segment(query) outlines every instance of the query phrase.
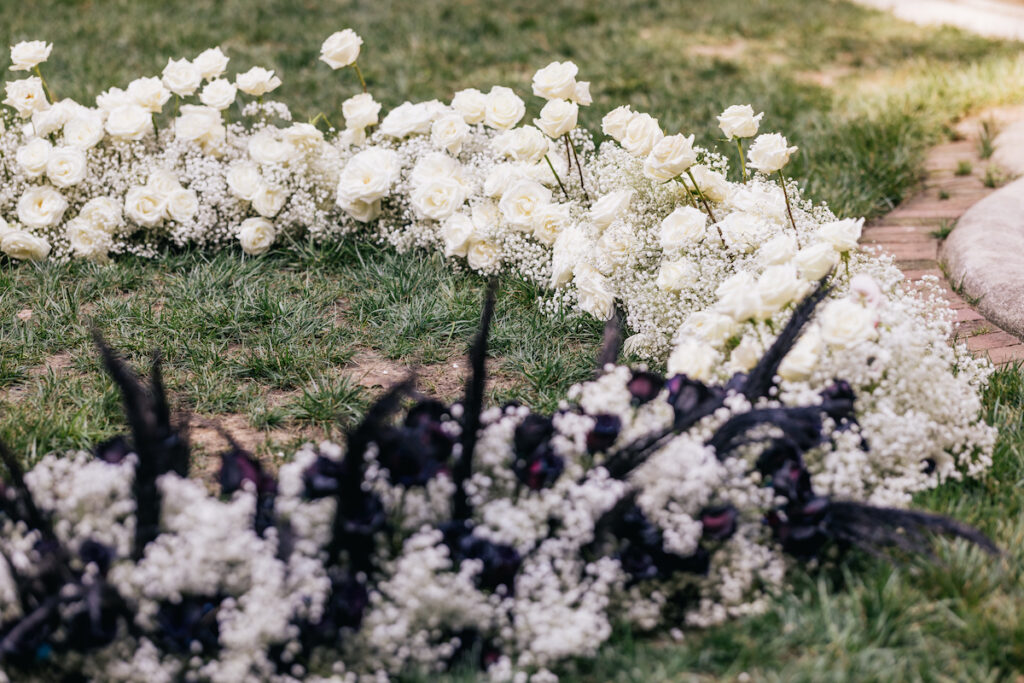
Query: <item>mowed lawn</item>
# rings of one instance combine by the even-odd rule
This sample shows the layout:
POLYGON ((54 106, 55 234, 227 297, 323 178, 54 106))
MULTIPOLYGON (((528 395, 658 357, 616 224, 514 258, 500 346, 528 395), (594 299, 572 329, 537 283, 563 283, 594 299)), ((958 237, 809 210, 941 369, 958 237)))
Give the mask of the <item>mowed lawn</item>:
MULTIPOLYGON (((915 27, 844 2, 819 0, 485 2, 408 0, 367 2, 238 0, 198 2, 36 0, 0 3, 0 22, 8 42, 42 38, 55 44, 44 71, 57 94, 87 101, 105 88, 159 72, 170 57, 190 57, 218 44, 231 56, 230 74, 258 65, 276 69, 285 83, 277 92, 300 121, 322 112, 338 123, 340 102, 358 90, 353 73, 332 71, 317 60, 320 43, 330 32, 351 26, 366 40, 360 62, 374 96, 389 108, 407 99, 448 99, 456 89, 504 84, 519 90, 533 117, 542 102, 528 95, 531 73, 554 59, 573 59, 592 86, 595 102, 580 117, 594 131, 606 111, 625 102, 655 115, 667 131, 694 132, 702 144, 717 144, 714 116, 731 103, 748 103, 767 113, 761 128, 783 132, 801 151, 789 169, 811 195, 844 215, 880 215, 914 190, 927 146, 951 134, 951 123, 969 111, 1024 98, 1024 66, 1018 44, 988 41, 953 30, 915 27)), ((128 257, 110 265, 17 265, 0 257, 0 437, 30 461, 53 449, 82 447, 122 429, 118 396, 99 368, 88 332, 94 324, 140 368, 155 348, 161 352, 175 405, 190 414, 199 440, 197 467, 212 468, 217 444, 208 423, 223 424, 266 457, 311 438, 331 435, 360 415, 369 398, 411 366, 420 366, 421 390, 456 398, 483 291, 481 278, 451 270, 436 254, 405 254, 355 242, 335 245, 292 244, 253 260, 234 250, 217 253, 171 250, 155 262, 128 257)), ((1013 680, 1024 664, 1021 501, 1024 388, 1016 368, 998 373, 988 394, 986 418, 1003 427, 994 473, 986 483, 952 486, 923 497, 918 503, 980 525, 1008 551, 996 561, 959 546, 940 546, 938 563, 909 560, 895 566, 861 557, 798 580, 767 615, 703 632, 689 632, 682 644, 620 632, 597 661, 580 663, 568 676, 585 681, 731 680, 746 671, 753 680, 1013 680)), ((602 330, 592 320, 551 318, 537 309, 539 291, 509 277, 502 282, 493 341, 494 401, 515 399, 551 410, 569 385, 589 376, 602 330)))

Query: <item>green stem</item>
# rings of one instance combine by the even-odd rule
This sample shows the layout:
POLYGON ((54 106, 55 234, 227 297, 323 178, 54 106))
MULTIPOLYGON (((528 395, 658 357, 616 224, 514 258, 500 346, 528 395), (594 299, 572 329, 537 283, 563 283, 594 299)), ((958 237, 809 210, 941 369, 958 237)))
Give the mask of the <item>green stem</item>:
POLYGON ((703 204, 705 209, 713 223, 718 223, 712 211, 709 203, 697 183, 690 169, 687 169, 686 173, 690 179, 698 196, 703 204))
POLYGON ((365 94, 367 91, 367 86, 363 76, 357 62, 353 62, 352 65, 356 73, 362 87, 362 90, 365 94))
POLYGON ((51 104, 56 103, 56 100, 45 79, 42 75, 40 67, 37 64, 34 68, 35 73, 40 79, 45 92, 48 99, 51 104))
POLYGON ((558 184, 567 200, 569 199, 568 194, 560 178, 552 164, 550 159, 546 153, 543 157, 548 164, 558 184))
POLYGON ((736 137, 736 142, 739 153, 740 162, 742 174, 742 178, 743 182, 747 182, 747 173, 746 169, 744 152, 743 148, 742 139, 736 137))
POLYGON ((575 163, 577 168, 581 184, 581 188, 588 203, 590 202, 589 194, 587 192, 585 188, 583 171, 574 145, 571 141, 567 132, 564 137, 568 148, 571 149, 573 158, 575 159, 575 163))
POLYGON ((175 114, 176 118, 179 115, 180 111, 180 96, 177 94, 175 94, 175 114))
POLYGON ((794 230, 797 231, 797 227, 793 215, 790 202, 787 191, 785 178, 780 168, 778 172, 786 204, 787 212, 794 230))

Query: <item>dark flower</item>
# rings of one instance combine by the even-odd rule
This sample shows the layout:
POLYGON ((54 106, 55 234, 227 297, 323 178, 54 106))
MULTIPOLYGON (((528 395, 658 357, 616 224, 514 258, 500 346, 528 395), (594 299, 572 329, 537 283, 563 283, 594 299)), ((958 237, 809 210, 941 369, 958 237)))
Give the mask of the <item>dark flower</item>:
POLYGON ((205 596, 185 596, 177 603, 166 601, 160 603, 156 616, 159 638, 169 650, 184 653, 191 653, 192 643, 198 643, 204 653, 215 652, 219 647, 219 627, 216 615, 222 598, 205 596))
POLYGON ((703 538, 710 540, 723 541, 731 537, 736 532, 738 513, 735 507, 730 505, 705 508, 700 515, 703 528, 703 538))
POLYGON ((621 420, 618 416, 605 414, 595 415, 595 424, 591 431, 586 438, 586 442, 587 448, 590 453, 595 453, 607 450, 614 444, 618 437, 621 429, 621 420))
POLYGON ((131 447, 126 438, 122 435, 118 435, 102 442, 95 447, 93 452, 96 458, 112 464, 118 464, 122 462, 126 456, 133 452, 131 447))
POLYGON ((513 467, 518 479, 529 488, 536 491, 553 485, 564 470, 564 459, 556 454, 550 443, 545 443, 535 449, 530 456, 516 459, 513 467))
POLYGON ((665 379, 661 376, 655 373, 643 371, 635 371, 627 385, 627 387, 633 398, 634 405, 641 405, 650 401, 657 397, 665 385, 665 379))
POLYGON ((688 416, 694 413, 703 412, 707 405, 712 405, 722 397, 722 389, 718 387, 710 387, 699 381, 691 379, 683 374, 672 376, 666 383, 669 391, 668 401, 673 407, 677 416, 688 416))
POLYGON ((333 459, 323 455, 319 455, 316 459, 303 473, 303 479, 305 486, 305 497, 315 499, 337 495, 340 488, 340 483, 345 474, 345 466, 343 461, 333 459))
POLYGON ((465 559, 480 560, 483 565, 476 579, 479 589, 493 591, 503 585, 510 594, 514 589, 514 581, 523 560, 518 552, 510 546, 500 544, 475 536, 469 523, 464 521, 452 521, 439 527, 443 534, 445 544, 449 549, 453 562, 457 565, 465 559))
POLYGON ((813 495, 809 474, 805 467, 797 461, 788 460, 771 476, 771 485, 777 495, 783 496, 793 503, 798 503, 808 499, 813 495))

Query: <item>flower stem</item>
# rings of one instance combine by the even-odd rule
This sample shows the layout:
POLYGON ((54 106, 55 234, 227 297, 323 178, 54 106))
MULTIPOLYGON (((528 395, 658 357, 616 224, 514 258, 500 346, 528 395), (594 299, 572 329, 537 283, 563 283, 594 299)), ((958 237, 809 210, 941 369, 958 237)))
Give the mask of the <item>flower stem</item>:
POLYGON ((334 125, 323 112, 319 112, 309 123, 314 126, 322 119, 330 128, 337 130, 334 125))
POLYGON ((568 148, 571 149, 572 153, 578 172, 581 184, 581 188, 588 203, 590 202, 589 194, 587 192, 585 188, 584 177, 581 165, 579 161, 575 146, 571 141, 567 132, 564 137, 568 148))
POLYGON ((741 138, 736 138, 736 142, 739 153, 740 162, 742 174, 742 178, 743 182, 747 182, 747 174, 743 146, 741 138))
POLYGON ((570 198, 565 188, 550 159, 546 153, 543 157, 548 164, 558 184, 567 200, 570 198))
POLYGON ((180 112, 180 96, 177 94, 175 94, 175 116, 178 116, 180 112))
POLYGON ((356 73, 362 87, 363 94, 367 92, 367 86, 358 64, 353 61, 352 66, 356 73))
POLYGON ((50 103, 53 104, 57 102, 52 92, 49 87, 48 83, 42 75, 40 67, 37 64, 34 68, 36 74, 40 79, 45 92, 50 103))
POLYGON ((705 209, 713 223, 718 223, 712 211, 709 203, 697 183, 693 175, 691 170, 687 169, 686 173, 690 179, 698 196, 703 204, 705 209))
POLYGON ((793 215, 786 185, 785 178, 780 168, 778 172, 786 204, 787 212, 794 230, 797 231, 797 227, 793 215))

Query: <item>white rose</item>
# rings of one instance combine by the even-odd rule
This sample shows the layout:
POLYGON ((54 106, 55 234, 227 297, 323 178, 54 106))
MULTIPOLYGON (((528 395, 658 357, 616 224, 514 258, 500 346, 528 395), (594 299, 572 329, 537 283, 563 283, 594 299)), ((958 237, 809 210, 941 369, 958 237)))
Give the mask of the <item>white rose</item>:
POLYGON ((111 87, 96 97, 96 102, 97 108, 106 113, 107 113, 119 107, 128 105, 135 104, 133 100, 123 89, 115 87, 111 87))
POLYGON ((551 203, 551 192, 546 187, 532 180, 519 180, 509 187, 502 197, 499 203, 499 209, 502 215, 508 223, 522 231, 532 230, 536 219, 541 209, 551 203))
POLYGON ((129 84, 126 90, 126 94, 135 104, 152 113, 159 113, 171 94, 164 86, 160 78, 154 77, 136 79, 129 84))
POLYGON ((474 232, 474 224, 468 215, 458 213, 449 217, 444 223, 441 230, 445 257, 457 256, 466 257, 469 248, 471 238, 474 232))
POLYGON ((628 105, 623 105, 613 110, 605 115, 602 120, 602 131, 607 135, 619 142, 625 137, 628 125, 633 118, 634 114, 628 105))
POLYGON ((346 124, 346 128, 354 130, 361 130, 378 123, 381 104, 375 101, 370 93, 360 93, 342 102, 342 111, 346 124))
POLYGON ((721 283, 716 290, 717 302, 714 307, 722 313, 731 317, 737 321, 744 321, 754 318, 758 313, 761 307, 760 299, 753 276, 746 270, 735 274, 721 283))
POLYGON ((504 194, 513 183, 521 178, 521 175, 515 166, 511 164, 498 164, 494 166, 485 179, 483 190, 486 197, 499 197, 504 194))
POLYGON ((218 47, 203 50, 192 62, 200 72, 202 78, 211 81, 222 75, 226 69, 229 59, 218 47))
POLYGON ((62 106, 63 102, 52 105, 47 109, 33 112, 31 117, 32 121, 32 130, 35 135, 41 137, 46 137, 58 130, 62 127, 72 113, 68 106, 62 106))
POLYGON ((166 214, 166 203, 165 196, 155 188, 147 186, 136 186, 129 189, 125 197, 125 213, 130 220, 144 227, 154 227, 162 223, 166 214))
POLYGON ((334 70, 351 65, 358 59, 363 41, 353 30, 348 28, 330 35, 322 44, 320 60, 327 64, 334 70))
POLYGON ((282 132, 282 138, 285 144, 291 147, 293 151, 292 157, 312 154, 318 151, 324 141, 324 134, 312 124, 300 122, 293 124, 282 132))
POLYGON ((779 366, 778 373, 783 379, 790 381, 804 381, 809 379, 818 363, 822 347, 822 340, 819 328, 815 325, 811 325, 804 332, 790 351, 785 357, 779 366))
POLYGON ((760 360, 763 353, 764 349, 760 342, 751 337, 744 337, 739 344, 735 347, 730 355, 730 360, 728 368, 730 372, 747 372, 753 368, 760 360))
POLYGON ((339 197, 338 205, 351 217, 355 220, 365 223, 375 219, 381 214, 381 202, 379 199, 372 201, 365 201, 357 199, 345 200, 339 197))
POLYGON ((818 233, 819 239, 828 243, 838 252, 843 253, 856 248, 861 236, 864 219, 846 219, 827 223, 822 225, 818 233))
POLYGON ((32 77, 6 83, 5 89, 7 97, 3 102, 17 111, 22 118, 30 118, 34 112, 45 110, 50 106, 42 86, 42 80, 37 77, 32 77))
POLYGON ((590 82, 584 81, 576 82, 576 86, 573 94, 569 99, 583 106, 589 106, 593 102, 590 90, 590 82))
POLYGON ((208 83, 201 92, 199 98, 202 104, 217 110, 223 110, 229 108, 235 101, 237 94, 237 87, 227 80, 219 78, 208 83))
POLYGON ((752 251, 759 241, 766 230, 765 224, 755 215, 740 211, 736 211, 728 215, 716 224, 727 247, 732 250, 744 253, 752 251))
POLYGON ((553 203, 539 208, 535 215, 533 226, 533 236, 542 243, 549 246, 554 244, 558 236, 568 224, 570 219, 569 209, 567 205, 553 203))
POLYGON ((190 105, 183 105, 180 110, 181 114, 174 122, 175 138, 185 141, 210 144, 214 144, 226 136, 226 130, 223 124, 220 112, 214 107, 190 105))
POLYGON ((810 281, 819 280, 835 267, 839 260, 839 255, 830 244, 822 242, 804 248, 797 252, 793 261, 800 271, 801 276, 806 280, 810 281))
POLYGON ((439 177, 449 177, 463 183, 463 171, 459 163, 451 157, 443 153, 437 152, 430 152, 420 158, 409 175, 410 184, 415 188, 425 183, 430 182, 439 177))
POLYGON ((822 340, 829 345, 840 348, 851 348, 876 336, 875 326, 877 321, 875 314, 870 310, 851 300, 844 299, 831 302, 825 307, 819 318, 822 340))
POLYGON ((574 97, 576 89, 576 82, 575 78, 578 72, 578 67, 570 61, 564 62, 553 62, 536 72, 532 81, 532 91, 534 95, 550 100, 560 99, 566 100, 574 97))
POLYGON ((863 274, 854 275, 850 280, 850 290, 854 297, 860 299, 865 303, 871 306, 878 306, 884 299, 883 293, 877 282, 870 276, 863 274))
POLYGON ((79 217, 68 222, 65 234, 75 255, 80 258, 103 260, 107 257, 111 244, 110 234, 79 217))
POLYGON ((594 268, 581 263, 576 269, 575 276, 573 281, 576 286, 580 307, 583 311, 592 315, 600 320, 607 320, 611 318, 614 312, 615 297, 607 278, 601 274, 594 268))
POLYGON ((281 79, 275 75, 275 72, 261 67, 253 67, 245 73, 236 75, 236 86, 245 93, 254 96, 261 96, 274 90, 281 85, 281 79))
POLYGON ((663 219, 660 225, 660 245, 664 252, 682 248, 700 241, 705 235, 707 220, 706 214, 693 207, 685 206, 676 208, 673 212, 663 219))
POLYGON ((286 189, 278 187, 265 183, 261 183, 254 195, 252 201, 252 206, 255 211, 265 218, 272 218, 278 214, 283 207, 288 197, 288 193, 286 189))
POLYGON ((372 202, 387 195, 398 176, 400 167, 397 153, 390 150, 372 148, 358 153, 349 160, 340 176, 338 186, 338 197, 347 203, 353 200, 372 202))
POLYGON ((531 164, 539 162, 548 151, 549 147, 549 141, 542 132, 535 127, 527 125, 507 131, 495 137, 492 144, 499 153, 518 161, 531 164))
POLYGON ((85 153, 81 150, 76 148, 58 147, 49 154, 46 170, 47 177, 53 185, 59 188, 70 187, 79 183, 85 178, 87 171, 87 161, 85 153))
POLYGON ((686 319, 680 329, 681 332, 698 337, 714 345, 722 344, 736 333, 737 323, 731 316, 709 310, 694 312, 686 319))
POLYGON ((621 145, 630 153, 638 157, 646 157, 654 147, 664 136, 656 119, 645 113, 637 113, 630 118, 623 136, 620 141, 621 145))
POLYGON ((796 267, 790 264, 784 265, 773 265, 766 268, 758 280, 757 289, 761 304, 759 317, 767 318, 803 295, 808 284, 799 278, 796 267))
POLYGON ((787 233, 778 235, 764 243, 759 249, 757 253, 758 261, 763 265, 779 265, 787 263, 793 259, 797 251, 798 246, 795 237, 787 233))
POLYGON ((123 223, 121 204, 111 197, 101 196, 89 200, 82 208, 79 213, 78 218, 85 221, 95 228, 111 234, 116 233, 123 223))
POLYGON ((246 254, 253 255, 259 255, 268 251, 276 238, 276 233, 273 223, 265 218, 249 218, 241 223, 238 229, 238 236, 241 247, 246 254))
POLYGON ((790 147, 785 137, 777 133, 760 135, 756 138, 748 153, 748 166, 766 173, 772 173, 780 170, 788 163, 790 156, 799 149, 795 146, 790 147))
POLYGON ((658 288, 664 291, 677 292, 696 282, 698 274, 698 270, 695 264, 687 259, 671 260, 662 261, 656 281, 658 288))
POLYGON ((687 339, 677 345, 673 350, 667 362, 667 367, 669 375, 683 374, 692 379, 706 383, 712 379, 721 360, 721 354, 708 345, 697 340, 687 339))
POLYGON ((250 157, 255 161, 262 164, 282 164, 291 160, 295 152, 293 147, 280 139, 273 133, 268 130, 264 130, 250 137, 247 148, 250 157))
POLYGON ((12 71, 28 71, 47 60, 52 50, 52 44, 44 41, 23 41, 11 47, 10 54, 12 63, 9 69, 12 71))
POLYGON ((635 248, 635 239, 628 230, 613 228, 605 231, 597 241, 597 251, 601 258, 597 262, 598 269, 606 276, 612 275, 614 271, 625 263, 629 254, 635 248))
POLYGON ((539 119, 534 119, 535 126, 552 138, 557 139, 571 131, 576 127, 578 118, 578 105, 570 101, 557 99, 548 101, 541 110, 539 119))
POLYGON ((755 116, 753 109, 750 105, 732 105, 717 117, 720 128, 728 139, 752 137, 757 134, 760 120, 764 114, 760 113, 755 116))
POLYGON ((52 149, 51 143, 44 138, 35 138, 19 148, 15 155, 16 162, 24 174, 29 178, 37 178, 45 172, 47 163, 52 149))
POLYGON ((430 132, 431 124, 438 110, 429 103, 414 103, 406 102, 389 112, 380 125, 380 132, 384 135, 396 138, 403 138, 412 134, 425 134, 430 132))
POLYGON ((171 193, 181 189, 180 183, 176 175, 171 171, 165 168, 159 168, 152 171, 147 179, 146 186, 165 197, 171 193))
POLYGON ((70 118, 63 126, 63 144, 85 150, 94 147, 104 138, 104 128, 102 115, 97 112, 86 110, 70 118))
POLYGON ((484 124, 498 130, 508 130, 515 126, 525 114, 525 104, 510 88, 502 86, 494 86, 486 96, 484 124))
POLYGON ((187 59, 173 60, 169 59, 167 64, 162 72, 162 84, 171 92, 180 96, 190 96, 197 90, 203 79, 200 69, 187 59))
POLYGON ((469 128, 459 112, 451 112, 438 118, 433 122, 431 130, 431 140, 435 146, 447 151, 451 154, 456 155, 460 152, 463 144, 469 133, 469 128))
POLYGON ((462 115, 467 124, 478 124, 484 121, 486 109, 487 96, 474 87, 456 92, 451 102, 451 107, 462 115))
POLYGON ((194 190, 188 189, 180 188, 167 195, 166 202, 166 210, 167 214, 170 219, 179 223, 184 223, 190 220, 197 213, 199 206, 198 197, 194 190))
POLYGON ((668 181, 682 174, 693 165, 697 157, 696 151, 693 149, 694 135, 688 137, 678 134, 661 138, 653 147, 644 161, 643 172, 646 177, 658 181, 668 181))
POLYGON ((490 272, 495 270, 500 263, 500 253, 496 245, 489 241, 485 240, 477 240, 472 243, 467 253, 467 260, 470 267, 475 270, 481 272, 490 272))
POLYGON ((0 250, 12 258, 20 260, 44 261, 52 249, 49 243, 45 238, 35 236, 23 230, 13 230, 3 234, 0 238, 0 250))
POLYGON ((230 192, 236 197, 250 202, 262 183, 258 166, 250 162, 243 161, 234 163, 229 169, 226 175, 226 181, 230 192))
POLYGON ((550 284, 551 288, 557 288, 567 283, 572 279, 575 268, 580 263, 584 256, 593 246, 576 225, 562 231, 556 239, 552 252, 552 278, 550 284))
POLYGON ((727 198, 730 190, 730 186, 725 176, 718 172, 708 169, 706 166, 697 164, 693 166, 689 169, 696 181, 696 185, 708 201, 721 202, 727 198))
POLYGON ((413 191, 410 197, 410 202, 414 210, 420 218, 427 218, 437 220, 443 220, 449 217, 462 206, 465 200, 465 188, 453 178, 440 176, 422 184, 413 191))
POLYGON ((600 232, 604 230, 621 214, 628 209, 634 190, 619 190, 608 194, 602 197, 592 205, 589 215, 592 222, 600 232))
POLYGON ((149 112, 144 108, 135 104, 115 108, 109 112, 105 127, 107 133, 116 138, 129 141, 140 140, 148 134, 153 128, 152 120, 149 112))
POLYGON ((65 199, 60 193, 50 186, 35 186, 27 189, 18 201, 17 208, 18 220, 24 225, 30 228, 43 228, 55 225, 60 221, 68 205, 65 199))

